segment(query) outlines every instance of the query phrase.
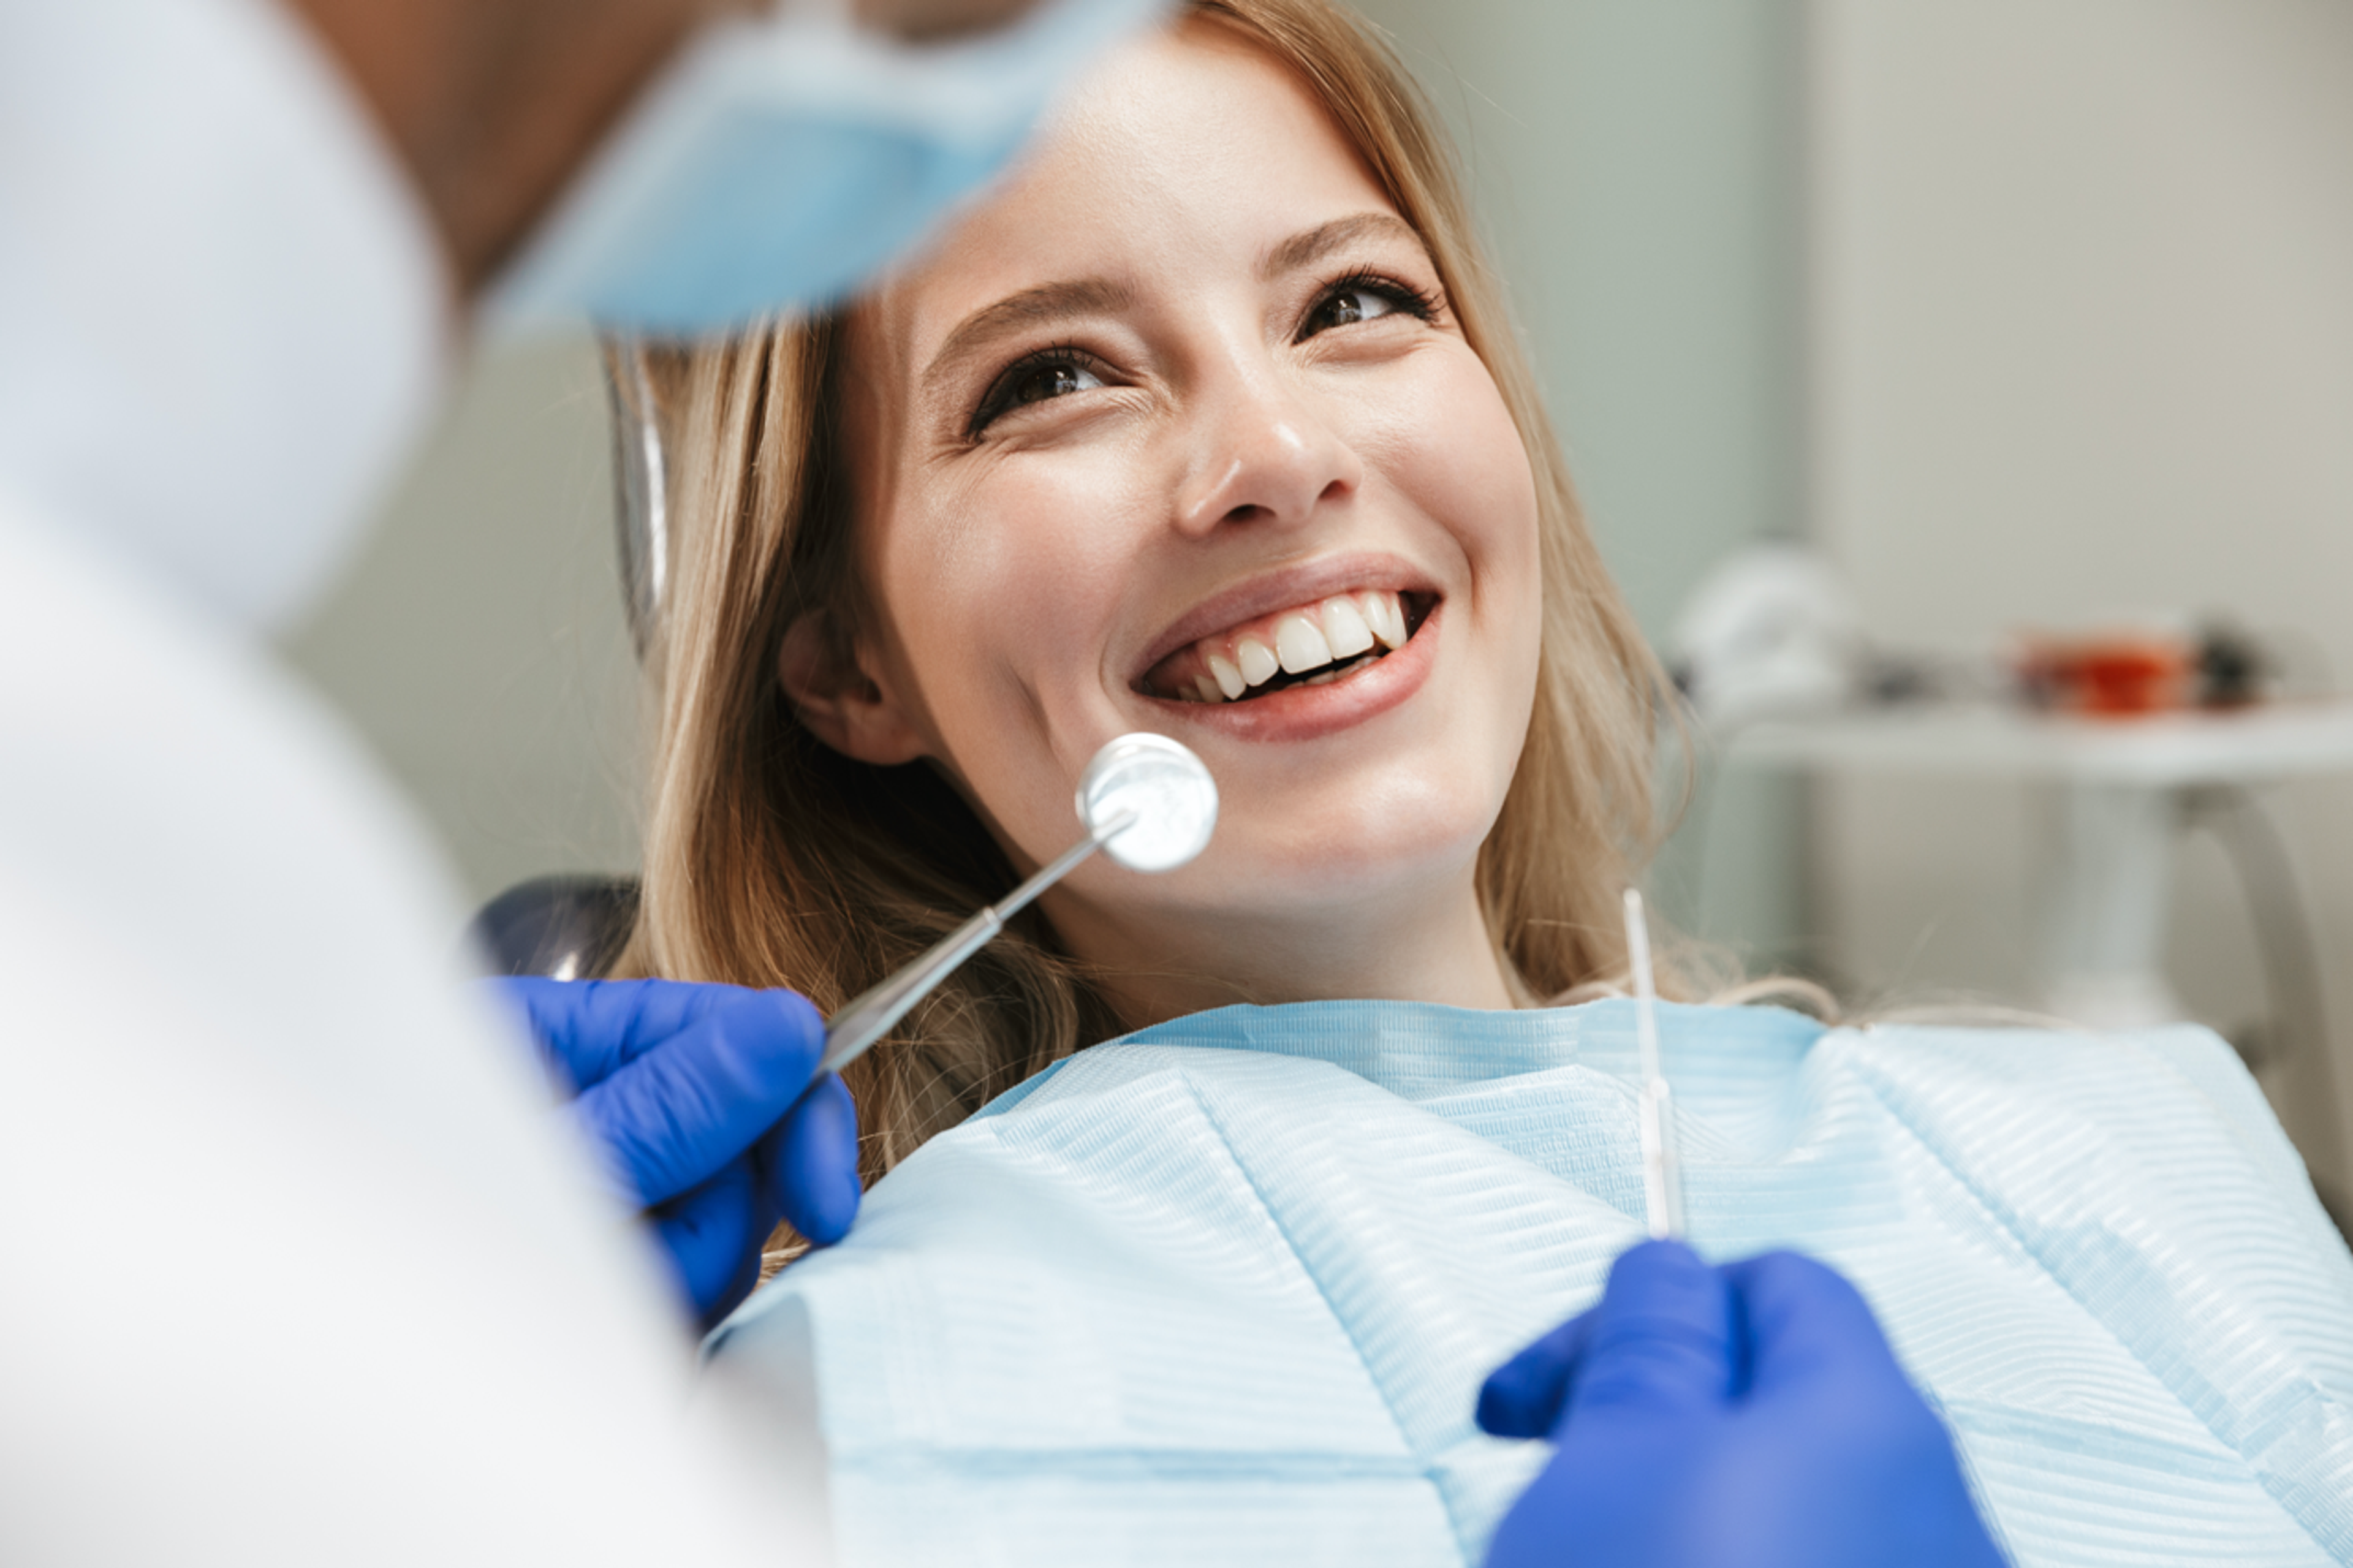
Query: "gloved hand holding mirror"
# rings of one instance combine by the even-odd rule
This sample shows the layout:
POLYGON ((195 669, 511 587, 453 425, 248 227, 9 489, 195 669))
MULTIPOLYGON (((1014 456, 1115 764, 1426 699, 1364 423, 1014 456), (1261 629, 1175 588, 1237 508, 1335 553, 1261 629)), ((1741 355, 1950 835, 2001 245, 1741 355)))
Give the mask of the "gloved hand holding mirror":
POLYGON ((655 980, 570 982, 523 977, 492 983, 522 1009, 531 1035, 574 1098, 569 1109, 625 1203, 646 1213, 688 1306, 707 1327, 747 1295, 756 1278, 760 1247, 780 1218, 820 1247, 846 1236, 860 1205, 855 1106, 839 1077, 818 1072, 824 1023, 808 1001, 793 992, 655 980))
POLYGON ((856 1109, 837 1071, 881 1037, 944 977, 1002 929, 1003 921, 1099 848, 1129 869, 1157 873, 1188 863, 1209 841, 1219 800, 1207 767, 1187 748, 1154 733, 1115 738, 1093 757, 1077 790, 1076 811, 1089 831, 1081 842, 913 963, 842 1008, 829 1024, 794 992, 663 981, 572 982, 516 978, 494 983, 522 1010, 532 1036, 574 1096, 572 1112, 626 1202, 648 1214, 686 1300, 706 1328, 742 1301, 756 1280, 761 1245, 780 1218, 819 1247, 846 1236, 860 1205, 856 1109))

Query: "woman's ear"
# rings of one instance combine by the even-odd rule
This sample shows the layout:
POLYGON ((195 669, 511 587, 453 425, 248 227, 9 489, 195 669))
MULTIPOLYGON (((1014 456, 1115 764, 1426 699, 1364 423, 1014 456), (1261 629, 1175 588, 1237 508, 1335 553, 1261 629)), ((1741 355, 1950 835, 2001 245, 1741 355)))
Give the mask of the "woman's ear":
POLYGON ((789 625, 780 645, 777 669, 782 689, 803 723, 825 744, 852 759, 880 765, 893 765, 913 761, 926 753, 923 739, 903 708, 862 667, 858 654, 820 611, 798 615, 789 625))

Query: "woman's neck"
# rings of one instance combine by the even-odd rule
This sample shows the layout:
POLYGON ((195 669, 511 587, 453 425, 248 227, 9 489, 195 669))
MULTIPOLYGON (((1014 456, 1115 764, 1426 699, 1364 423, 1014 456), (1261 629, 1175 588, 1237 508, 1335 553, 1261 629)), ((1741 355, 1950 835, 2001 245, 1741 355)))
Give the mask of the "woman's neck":
POLYGON ((1227 1004, 1370 998, 1419 1001, 1473 1008, 1504 1009, 1519 1005, 1504 961, 1493 941, 1468 876, 1443 895, 1365 898, 1312 915, 1295 910, 1262 916, 1225 912, 1211 921, 1189 921, 1176 931, 1156 921, 1150 931, 1135 930, 1095 909, 1065 907, 1049 911, 1075 955, 1109 978, 1103 982, 1123 1020, 1133 1029, 1227 1004))

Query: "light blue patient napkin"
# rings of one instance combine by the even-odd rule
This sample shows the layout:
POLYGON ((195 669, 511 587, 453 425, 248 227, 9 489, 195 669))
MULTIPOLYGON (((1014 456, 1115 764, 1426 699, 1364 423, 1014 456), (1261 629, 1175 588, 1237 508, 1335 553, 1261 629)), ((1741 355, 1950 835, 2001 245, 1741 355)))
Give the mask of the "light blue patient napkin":
MULTIPOLYGON (((1211 1011, 1081 1053, 928 1144, 874 1189, 849 1241, 796 1265, 716 1331, 710 1353, 813 1368, 831 1458, 838 1540, 845 1563, 1449 1565, 1477 1562, 1494 1521, 1545 1458, 1544 1446, 1485 1438, 1470 1419, 1482 1375, 1524 1342, 1595 1299, 1612 1258, 1642 1236, 1632 1006, 1608 1001, 1569 1009, 1492 1014, 1395 1003, 1337 1003, 1211 1011)), ((2256 1088, 2220 1040, 2189 1026, 2118 1037, 1914 1027, 1831 1030, 1778 1009, 1662 1008, 1694 1245, 1720 1259, 1793 1245, 1834 1263, 1862 1285, 1907 1366, 1956 1428, 1972 1482, 2001 1542, 2021 1564, 2353 1562, 2353 1267, 2256 1088)))

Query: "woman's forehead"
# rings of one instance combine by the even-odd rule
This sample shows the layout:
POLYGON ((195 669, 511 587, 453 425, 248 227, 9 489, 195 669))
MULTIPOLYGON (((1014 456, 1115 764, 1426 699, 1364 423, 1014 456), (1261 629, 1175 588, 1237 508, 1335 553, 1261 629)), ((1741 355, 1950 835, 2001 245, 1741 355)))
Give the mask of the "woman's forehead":
POLYGON ((860 337, 903 374, 917 374, 977 311, 1074 288, 1103 296, 1106 308, 1133 304, 1137 297, 1205 277, 1205 268, 1255 272, 1309 231, 1346 217, 1395 213, 1378 184, 1321 105, 1288 68, 1224 26, 1197 21, 1119 51, 1064 104, 1004 185, 955 224, 911 267, 869 298, 859 312, 860 337))

